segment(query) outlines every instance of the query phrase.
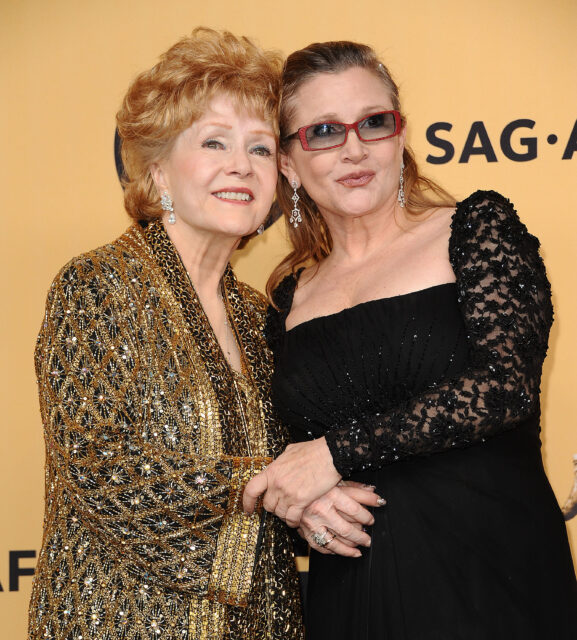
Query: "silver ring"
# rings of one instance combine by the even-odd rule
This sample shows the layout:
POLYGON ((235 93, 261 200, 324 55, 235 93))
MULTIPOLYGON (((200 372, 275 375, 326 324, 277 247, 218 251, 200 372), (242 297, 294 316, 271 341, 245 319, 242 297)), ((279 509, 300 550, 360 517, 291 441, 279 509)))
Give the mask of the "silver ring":
POLYGON ((324 530, 326 531, 322 533, 316 532, 314 532, 311 536, 312 541, 318 546, 320 547, 324 547, 331 541, 327 541, 326 538, 328 531, 329 530, 324 530))

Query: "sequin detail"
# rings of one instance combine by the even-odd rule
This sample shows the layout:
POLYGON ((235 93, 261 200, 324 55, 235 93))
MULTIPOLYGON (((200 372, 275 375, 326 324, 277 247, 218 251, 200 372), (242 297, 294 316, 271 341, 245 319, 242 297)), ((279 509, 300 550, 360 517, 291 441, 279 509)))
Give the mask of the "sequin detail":
POLYGON ((241 510, 242 486, 285 447, 286 435, 273 418, 269 397, 271 367, 262 335, 265 305, 261 295, 236 280, 229 266, 223 277, 235 328, 246 353, 246 374, 242 390, 225 360, 173 246, 160 223, 151 223, 144 229, 134 225, 118 241, 73 260, 58 275, 51 287, 35 357, 47 451, 45 533, 31 599, 29 638, 102 640, 163 638, 169 640, 287 638, 286 629, 296 638, 302 637, 297 580, 288 535, 282 523, 263 513, 247 517, 241 510), (276 599, 264 607, 272 588, 276 599))

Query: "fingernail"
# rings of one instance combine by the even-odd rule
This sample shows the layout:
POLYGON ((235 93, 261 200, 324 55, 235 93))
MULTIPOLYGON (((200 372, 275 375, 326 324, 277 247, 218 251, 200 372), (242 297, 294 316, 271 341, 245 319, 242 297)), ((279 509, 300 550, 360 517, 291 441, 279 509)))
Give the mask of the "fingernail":
POLYGON ((364 484, 362 488, 366 490, 373 491, 376 489, 376 485, 368 484, 364 484))
POLYGON ((358 550, 356 550, 353 557, 357 557, 357 558, 362 556, 361 552, 358 550))
POLYGON ((364 546, 369 547, 371 546, 371 540, 369 537, 369 541, 364 544, 364 546))
POLYGON ((382 506, 386 505, 387 502, 385 498, 379 497, 377 500, 377 506, 382 506))

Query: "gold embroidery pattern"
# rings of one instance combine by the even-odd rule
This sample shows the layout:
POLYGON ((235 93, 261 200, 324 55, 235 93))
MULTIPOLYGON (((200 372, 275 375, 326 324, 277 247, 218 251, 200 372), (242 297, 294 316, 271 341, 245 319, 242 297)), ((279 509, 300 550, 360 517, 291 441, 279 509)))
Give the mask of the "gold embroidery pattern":
POLYGON ((230 372, 193 290, 182 275, 182 265, 162 226, 154 222, 144 230, 135 225, 116 242, 71 261, 56 278, 49 293, 45 318, 36 349, 36 364, 47 451, 45 533, 31 600, 29 638, 108 640, 246 638, 253 640, 301 638, 298 597, 288 538, 281 522, 263 515, 250 518, 242 513, 239 502, 243 484, 283 448, 286 439, 274 421, 268 397, 271 367, 262 342, 264 304, 259 294, 238 283, 229 267, 224 279, 234 324, 247 355, 248 375, 241 385, 230 372), (273 591, 269 608, 260 609, 273 591), (263 544, 259 554, 258 539, 262 528, 263 544))
POLYGON ((215 559, 213 563, 211 578, 209 585, 209 594, 211 598, 227 604, 246 606, 251 584, 255 557, 249 552, 256 547, 262 518, 258 513, 248 518, 242 511, 242 488, 255 474, 255 469, 250 466, 235 463, 232 478, 234 489, 229 498, 230 511, 227 515, 227 529, 220 535, 215 559))

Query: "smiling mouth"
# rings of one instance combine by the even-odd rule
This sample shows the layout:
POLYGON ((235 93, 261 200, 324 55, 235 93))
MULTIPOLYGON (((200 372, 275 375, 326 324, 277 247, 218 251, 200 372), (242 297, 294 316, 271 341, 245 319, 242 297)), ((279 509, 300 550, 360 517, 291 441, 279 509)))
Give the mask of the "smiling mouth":
POLYGON ((212 194, 216 197, 222 200, 228 200, 244 202, 251 202, 254 198, 251 194, 246 192, 228 191, 220 191, 212 194))
POLYGON ((336 181, 346 187, 360 187, 365 185, 369 183, 373 178, 375 174, 371 172, 366 173, 357 173, 346 175, 336 181))

